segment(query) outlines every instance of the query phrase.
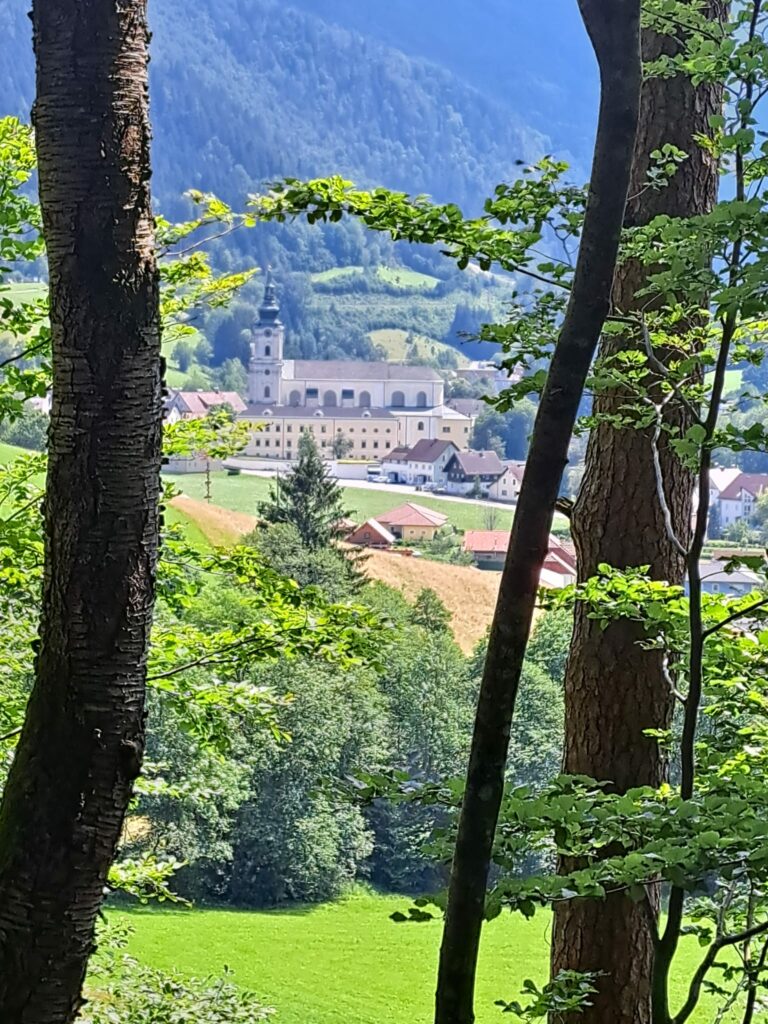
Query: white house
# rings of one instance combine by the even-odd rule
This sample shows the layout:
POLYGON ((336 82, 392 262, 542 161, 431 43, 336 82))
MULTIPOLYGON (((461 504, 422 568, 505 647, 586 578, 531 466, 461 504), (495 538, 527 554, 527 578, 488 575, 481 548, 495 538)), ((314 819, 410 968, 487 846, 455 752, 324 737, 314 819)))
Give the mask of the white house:
POLYGON ((453 454, 445 467, 446 481, 446 488, 449 493, 464 495, 477 492, 488 495, 492 486, 505 475, 505 467, 495 451, 462 451, 453 454))
POLYGON ((724 529, 736 522, 748 520, 752 517, 756 503, 761 494, 768 489, 768 475, 740 473, 718 493, 717 500, 719 508, 721 527, 724 529))
POLYGON ((489 486, 488 495, 493 500, 515 503, 518 497, 525 467, 525 462, 504 461, 504 473, 489 486))
POLYGON ((400 446, 381 461, 381 473, 389 477, 391 482, 403 483, 413 485, 434 484, 440 486, 446 483, 445 467, 450 459, 459 449, 451 440, 419 440, 412 448, 400 446))

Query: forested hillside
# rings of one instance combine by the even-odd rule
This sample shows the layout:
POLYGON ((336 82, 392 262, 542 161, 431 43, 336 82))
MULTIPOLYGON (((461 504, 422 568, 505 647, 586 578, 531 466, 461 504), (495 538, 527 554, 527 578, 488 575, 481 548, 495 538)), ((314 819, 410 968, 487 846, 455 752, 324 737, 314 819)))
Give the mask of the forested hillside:
MULTIPOLYGON (((191 7, 180 0, 167 0, 152 11, 154 55, 152 65, 152 112, 155 131, 155 193, 165 207, 185 187, 213 189, 235 202, 264 179, 286 174, 317 175, 339 171, 365 183, 424 191, 470 205, 498 181, 515 174, 515 159, 530 160, 548 148, 547 140, 514 111, 523 108, 472 87, 450 71, 416 56, 406 56, 369 36, 334 25, 305 10, 266 0, 206 0, 191 7)), ((27 58, 5 63, 0 74, 0 99, 3 109, 26 117, 32 101, 32 68, 26 0, 10 0, 0 12, 3 39, 27 58)))
MULTIPOLYGON (((530 161, 548 150, 551 142, 519 113, 526 109, 522 97, 491 89, 489 82, 466 83, 461 62, 432 63, 417 54, 421 40, 432 58, 424 11, 404 19, 402 5, 395 5, 390 35, 383 31, 388 21, 380 13, 365 34, 354 5, 285 4, 264 0, 204 0, 192 8, 178 0, 166 0, 151 12, 154 35, 151 71, 155 201, 167 216, 184 217, 189 212, 181 193, 190 188, 213 191, 237 207, 264 182, 284 175, 311 176, 340 172, 361 183, 426 192, 475 210, 497 182, 516 176, 518 161, 530 161), (410 26, 410 34, 395 32, 397 25, 410 26)), ((350 287, 317 288, 312 276, 337 267, 407 266, 446 279, 452 269, 436 251, 396 245, 349 222, 318 229, 299 222, 284 226, 268 225, 221 240, 214 257, 221 266, 274 265, 282 282, 291 354, 319 357, 343 354, 364 357, 375 354, 366 336, 372 330, 395 329, 458 345, 457 323, 474 327, 498 309, 501 297, 479 297, 480 282, 457 277, 430 298, 426 287, 391 287, 374 279, 350 281, 350 287)), ((29 118, 34 78, 26 0, 12 0, 0 8, 0 30, 10 49, 23 56, 0 67, 0 110, 29 118)), ((214 362, 245 353, 233 337, 249 322, 260 291, 257 285, 242 295, 245 307, 229 325, 230 342, 216 344, 218 322, 202 326, 214 348, 214 362)), ((433 358, 431 349, 422 347, 412 358, 433 358)), ((461 36, 458 22, 452 22, 457 41, 461 36)))

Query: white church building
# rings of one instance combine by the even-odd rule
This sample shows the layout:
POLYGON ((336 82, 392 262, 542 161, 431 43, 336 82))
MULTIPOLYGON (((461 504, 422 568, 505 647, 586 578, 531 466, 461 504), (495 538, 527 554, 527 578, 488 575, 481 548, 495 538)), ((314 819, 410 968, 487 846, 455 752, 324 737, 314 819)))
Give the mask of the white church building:
POLYGON ((392 448, 415 443, 423 439, 451 440, 461 449, 468 448, 474 419, 444 405, 444 380, 433 367, 355 360, 293 360, 284 358, 285 328, 281 321, 275 285, 270 272, 267 277, 264 297, 252 332, 248 373, 248 407, 240 416, 262 426, 254 434, 246 454, 289 459, 296 450, 295 434, 306 429, 314 433, 321 447, 332 451, 335 436, 344 435, 351 457, 379 458, 392 448))

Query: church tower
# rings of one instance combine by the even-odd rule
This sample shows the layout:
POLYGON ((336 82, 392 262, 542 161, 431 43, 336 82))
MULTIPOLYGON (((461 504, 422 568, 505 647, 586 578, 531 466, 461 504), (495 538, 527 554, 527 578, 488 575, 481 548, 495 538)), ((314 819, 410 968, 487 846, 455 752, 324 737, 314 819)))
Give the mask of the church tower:
POLYGON ((285 329, 279 318, 280 311, 271 269, 268 269, 263 300, 259 308, 259 319, 253 327, 250 346, 251 352, 248 371, 249 385, 249 400, 251 404, 281 404, 284 341, 285 329))

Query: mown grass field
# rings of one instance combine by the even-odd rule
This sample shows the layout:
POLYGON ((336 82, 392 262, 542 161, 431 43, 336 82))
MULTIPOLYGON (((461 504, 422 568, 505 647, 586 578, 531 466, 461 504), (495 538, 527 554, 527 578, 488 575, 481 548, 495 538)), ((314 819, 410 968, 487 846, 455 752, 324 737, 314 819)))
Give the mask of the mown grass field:
MULTIPOLYGON (((135 930, 130 946, 132 953, 153 966, 197 976, 220 972, 225 965, 235 971, 234 980, 277 1008, 276 1024, 430 1024, 436 962, 441 930, 440 921, 417 925, 392 923, 388 914, 409 904, 399 897, 356 894, 338 903, 265 912, 242 912, 222 910, 144 910, 109 914, 129 921, 135 930)), ((502 1024, 507 1019, 493 1003, 496 998, 516 998, 523 980, 530 977, 540 983, 546 976, 550 919, 544 912, 528 922, 506 913, 485 927, 479 975, 477 1024, 502 1024)), ((678 1006, 687 979, 702 955, 695 942, 685 941, 681 952, 674 1002, 678 1006)), ((692 1019, 698 1024, 711 1020, 712 1013, 701 1012, 692 1019)))
MULTIPOLYGON (((450 501, 431 495, 392 492, 383 487, 379 490, 345 487, 346 503, 352 517, 364 520, 392 509, 409 500, 447 515, 450 523, 460 530, 487 528, 489 509, 467 502, 450 501)), ((272 482, 269 478, 249 475, 229 476, 223 472, 213 473, 211 493, 214 505, 256 516, 258 502, 266 499, 272 482)), ((205 483, 202 473, 168 477, 181 492, 199 500, 204 497, 205 483)), ((510 509, 499 506, 493 509, 495 530, 511 528, 512 513, 510 509)))

